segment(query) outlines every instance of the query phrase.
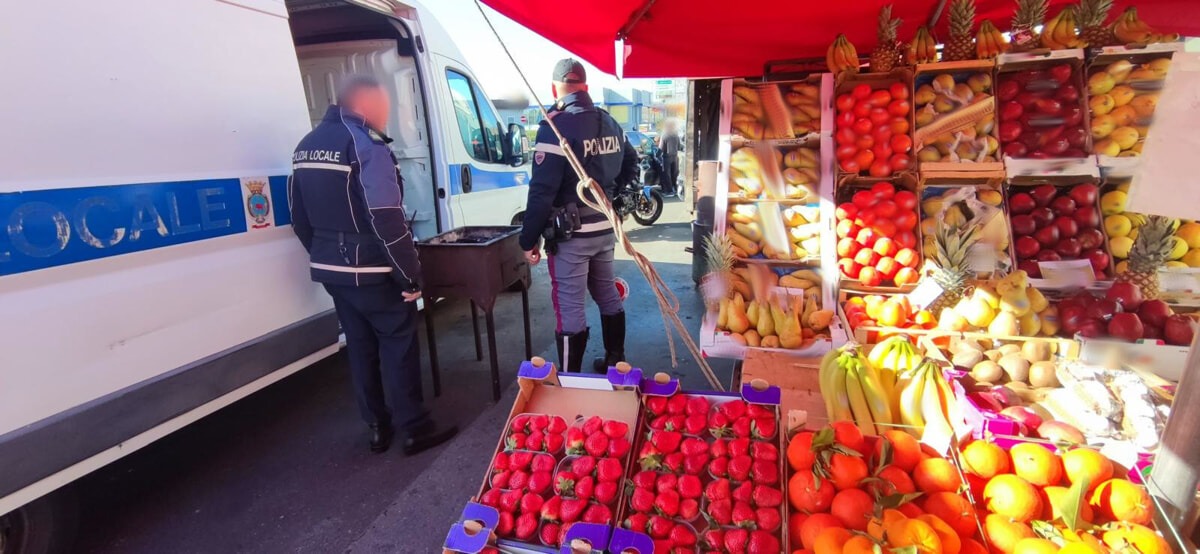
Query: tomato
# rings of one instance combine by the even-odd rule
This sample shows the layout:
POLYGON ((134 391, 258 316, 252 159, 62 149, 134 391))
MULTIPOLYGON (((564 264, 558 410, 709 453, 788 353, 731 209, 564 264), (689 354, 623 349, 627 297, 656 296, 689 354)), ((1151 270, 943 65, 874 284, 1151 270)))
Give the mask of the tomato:
POLYGON ((917 223, 917 216, 914 211, 900 211, 893 220, 898 230, 905 231, 912 231, 917 223))
POLYGON ((853 144, 856 140, 856 136, 852 128, 853 127, 840 127, 835 134, 836 141, 838 145, 853 144))
POLYGON ((910 168, 912 164, 912 159, 907 153, 898 153, 893 155, 889 161, 895 171, 900 171, 905 170, 910 168))
MULTIPOLYGON (((874 228, 877 233, 881 236, 894 237, 897 232, 897 225, 892 220, 880 219, 875 223, 874 228)), ((876 169, 873 165, 871 169, 876 169)), ((888 164, 884 163, 882 164, 885 166, 888 164)), ((880 165, 878 161, 876 165, 880 165)))
POLYGON ((852 113, 857 117, 863 118, 868 116, 872 108, 871 105, 865 102, 863 102, 856 105, 852 113))
POLYGON ((841 94, 836 99, 836 106, 838 110, 843 112, 852 110, 855 104, 855 100, 850 94, 841 94))
POLYGON ((895 193, 895 188, 891 183, 883 182, 873 184, 870 190, 879 200, 889 200, 893 198, 895 193))
POLYGON ((892 117, 885 108, 872 108, 869 115, 871 121, 876 125, 881 125, 886 123, 892 119, 892 117))
MULTIPOLYGON (((913 192, 905 190, 897 191, 893 198, 899 210, 906 211, 910 211, 915 210, 917 203, 917 197, 913 192)), ((894 159, 895 161, 896 156, 889 162, 895 167, 894 159)))
POLYGON ((886 161, 893 155, 893 152, 889 145, 885 142, 879 142, 871 149, 877 160, 886 161))
POLYGON ((869 173, 872 177, 886 177, 892 174, 892 169, 885 159, 881 159, 875 162, 870 166, 869 173))
POLYGON ((853 98, 861 100, 867 98, 871 95, 872 91, 869 85, 865 84, 859 84, 852 90, 852 94, 853 98))
POLYGON ((871 120, 864 117, 855 121, 852 128, 858 136, 869 136, 874 127, 871 120))
POLYGON ((869 209, 877 202, 877 198, 869 191, 863 190, 861 191, 857 191, 852 197, 852 203, 860 208, 860 215, 869 209))
POLYGON ((837 116, 836 121, 838 127, 852 127, 856 119, 853 113, 849 112, 845 112, 837 116))
POLYGON ((858 149, 852 143, 847 145, 842 145, 837 147, 836 152, 836 157, 839 161, 851 158, 857 153, 858 149))
POLYGON ((875 225, 878 219, 878 214, 872 209, 867 209, 860 212, 859 217, 855 220, 859 222, 860 227, 869 227, 875 225))
POLYGON ((869 135, 864 135, 855 142, 855 146, 860 150, 868 150, 875 146, 875 142, 873 138, 869 135))
POLYGON ((896 118, 889 123, 889 127, 894 135, 907 134, 910 128, 909 122, 907 118, 896 118))
MULTIPOLYGON (((898 206, 893 200, 885 200, 878 203, 875 207, 875 211, 880 217, 890 219, 896 216, 898 212, 898 206)), ((887 161, 881 160, 885 163, 887 161)))
POLYGON ((912 147, 912 140, 905 134, 902 135, 898 134, 892 137, 890 143, 892 150, 898 153, 906 153, 910 151, 912 147))
POLYGON ((887 106, 892 100, 891 94, 886 90, 875 90, 869 95, 868 102, 874 107, 879 107, 881 108, 887 106))
POLYGON ((855 162, 853 158, 849 158, 844 160, 840 160, 839 164, 842 170, 847 173, 858 173, 860 169, 859 165, 855 162))
POLYGON ((899 117, 907 117, 911 108, 911 104, 906 100, 895 100, 889 104, 887 109, 890 114, 899 117))
POLYGON ((902 248, 915 248, 917 243, 915 234, 910 231, 899 231, 894 237, 894 241, 902 248))
POLYGON ((855 160, 858 164, 860 168, 869 168, 875 159, 874 154, 869 150, 864 150, 857 153, 855 157, 855 160))
POLYGON ((892 84, 888 87, 892 97, 896 99, 907 99, 909 96, 909 89, 906 83, 898 82, 892 84))
POLYGON ((872 136, 876 142, 889 142, 892 135, 892 132, 889 126, 885 125, 881 125, 876 127, 872 134, 872 136))

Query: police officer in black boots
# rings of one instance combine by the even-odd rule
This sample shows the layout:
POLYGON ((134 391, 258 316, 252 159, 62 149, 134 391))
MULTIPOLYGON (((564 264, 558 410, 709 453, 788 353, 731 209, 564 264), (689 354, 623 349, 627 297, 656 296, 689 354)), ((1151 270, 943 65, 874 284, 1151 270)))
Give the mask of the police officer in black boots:
POLYGON ((398 426, 405 455, 412 455, 451 439, 457 432, 457 427, 440 427, 432 421, 422 401, 416 301, 421 295, 421 270, 403 205, 403 183, 385 131, 389 120, 391 100, 379 81, 367 76, 349 77, 338 90, 336 105, 330 106, 321 122, 301 140, 293 155, 293 172, 289 182, 289 197, 294 231, 310 255, 310 278, 322 284, 332 297, 347 344, 347 350, 358 407, 371 432, 370 449, 378 453, 388 449, 398 426))
MULTIPOLYGON (((533 153, 533 165, 520 243, 530 264, 537 264, 541 256, 539 244, 545 238, 556 321, 556 344, 562 369, 571 372, 580 372, 589 334, 584 303, 589 293, 600 309, 605 357, 594 361, 593 370, 599 372, 624 359, 625 314, 621 297, 616 287, 613 263, 615 242, 612 226, 605 216, 582 203, 575 190, 579 179, 565 157, 560 142, 547 122, 543 121, 538 131, 533 153)), ((599 183, 610 199, 615 197, 618 183, 627 183, 637 178, 638 156, 617 122, 606 112, 595 107, 587 91, 586 76, 583 66, 575 59, 563 59, 556 64, 553 75, 553 91, 557 102, 548 113, 589 176, 599 183)))

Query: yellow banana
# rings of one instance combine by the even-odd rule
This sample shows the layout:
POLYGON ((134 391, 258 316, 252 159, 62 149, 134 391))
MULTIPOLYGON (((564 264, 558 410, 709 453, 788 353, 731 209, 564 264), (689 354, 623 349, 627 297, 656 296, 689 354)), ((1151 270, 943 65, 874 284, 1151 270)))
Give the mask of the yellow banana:
POLYGON ((922 436, 925 424, 925 419, 922 412, 922 406, 924 402, 924 386, 928 376, 926 371, 918 370, 906 374, 901 377, 899 401, 900 423, 909 427, 906 431, 918 438, 922 436))
POLYGON ((1055 28, 1061 21, 1062 12, 1060 12, 1049 20, 1045 22, 1040 36, 1042 46, 1052 49, 1060 49, 1063 47, 1057 43, 1053 37, 1055 28))
POLYGON ((853 358, 847 365, 847 370, 844 381, 846 387, 848 400, 853 416, 853 420, 864 435, 877 435, 872 414, 866 399, 866 394, 862 387, 861 374, 862 363, 858 360, 853 358))
POLYGON ((861 364, 859 372, 859 380, 874 422, 878 424, 894 424, 893 413, 891 407, 892 390, 882 384, 879 376, 875 369, 868 364, 861 364))
POLYGON ((1074 6, 1068 6, 1062 11, 1066 12, 1063 16, 1063 18, 1058 30, 1059 34, 1056 39, 1068 48, 1076 48, 1080 47, 1080 41, 1078 35, 1076 16, 1076 12, 1074 6))
POLYGON ((851 409, 850 400, 848 394, 846 369, 843 361, 840 357, 836 369, 832 374, 830 379, 832 396, 832 408, 828 414, 830 421, 854 421, 854 415, 851 409))
MULTIPOLYGON (((835 410, 835 398, 833 392, 834 388, 832 382, 832 378, 837 369, 838 359, 841 354, 840 349, 834 349, 825 354, 819 366, 819 371, 818 375, 819 387, 825 406, 827 415, 831 420, 835 410)), ((724 299, 721 304, 724 306, 724 299)))
MULTIPOLYGON (((937 385, 935 381, 939 376, 930 373, 924 383, 922 410, 922 415, 925 420, 925 431, 922 436, 945 437, 953 437, 953 431, 940 404, 937 385)), ((935 366, 926 368, 926 373, 942 371, 935 366)))

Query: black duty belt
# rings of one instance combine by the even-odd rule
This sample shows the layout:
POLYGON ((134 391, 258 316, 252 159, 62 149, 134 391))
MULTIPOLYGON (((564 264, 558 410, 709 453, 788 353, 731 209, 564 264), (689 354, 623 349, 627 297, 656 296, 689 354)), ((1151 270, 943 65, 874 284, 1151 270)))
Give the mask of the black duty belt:
POLYGON ((333 231, 321 229, 314 229, 314 235, 315 237, 338 242, 340 244, 370 244, 382 242, 379 238, 373 234, 333 231))

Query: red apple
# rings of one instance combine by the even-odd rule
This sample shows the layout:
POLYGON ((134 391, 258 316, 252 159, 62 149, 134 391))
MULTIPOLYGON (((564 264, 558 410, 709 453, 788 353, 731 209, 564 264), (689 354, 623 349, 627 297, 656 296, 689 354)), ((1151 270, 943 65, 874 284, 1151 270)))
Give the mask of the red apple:
POLYGON ((1044 249, 1039 251, 1036 257, 1037 261, 1061 261, 1062 257, 1056 251, 1049 249, 1044 249))
POLYGON ((1083 205, 1078 209, 1072 215, 1081 230, 1096 229, 1100 226, 1101 220, 1098 211, 1093 207, 1093 203, 1088 205, 1083 205))
POLYGON ((1011 213, 1016 214, 1028 214, 1037 206, 1030 194, 1023 192, 1013 194, 1009 201, 1009 205, 1011 213))
POLYGON ((1026 214, 1022 214, 1020 215, 1016 215, 1011 218, 1011 222, 1013 234, 1017 236, 1031 235, 1037 228, 1036 223, 1030 215, 1026 214))
POLYGON ((1081 250, 1079 242, 1075 237, 1069 236, 1061 239, 1055 244, 1055 251, 1066 259, 1077 259, 1081 250))
POLYGON ((1071 79, 1073 72, 1072 67, 1066 63, 1058 64, 1050 68, 1049 72, 1049 76, 1055 80, 1061 85, 1066 83, 1071 79))
POLYGON ((1144 329, 1142 322, 1135 313, 1116 313, 1108 323, 1107 328, 1108 334, 1112 337, 1132 342, 1141 339, 1143 335, 1144 329))
POLYGON ((1068 196, 1061 196, 1056 198, 1052 201, 1050 206, 1058 215, 1065 216, 1071 216, 1076 211, 1077 206, 1074 200, 1068 196))
POLYGON ((1026 271, 1027 275, 1032 278, 1041 278, 1040 267, 1035 259, 1024 259, 1019 261, 1017 265, 1018 269, 1026 271))
POLYGON ((1161 327, 1157 327, 1147 324, 1143 319, 1143 339, 1156 341, 1160 344, 1162 343, 1163 335, 1163 331, 1161 327))
POLYGON ((1023 129, 1019 122, 1013 121, 1005 121, 1000 123, 999 132, 999 139, 1004 142, 1007 143, 1015 141, 1021 136, 1023 129))
POLYGON ((1186 315, 1176 314, 1167 318, 1163 326, 1163 335, 1166 341, 1170 344, 1180 346, 1191 346, 1195 330, 1193 320, 1186 315))
POLYGON ((1059 157, 1060 156, 1067 151, 1070 146, 1066 138, 1061 136, 1049 140, 1042 148, 1041 151, 1051 156, 1059 157))
POLYGON ((1024 113, 1024 109, 1022 105, 1015 101, 1009 101, 1000 106, 1000 121, 1013 121, 1018 119, 1024 113))
POLYGON ((1106 328, 1103 322, 1097 319, 1088 318, 1082 323, 1076 333, 1087 338, 1095 338, 1103 336, 1106 332, 1106 328))
POLYGON ((1076 333, 1081 325, 1088 319, 1085 308, 1075 305, 1063 306, 1059 306, 1059 317, 1062 330, 1068 335, 1072 335, 1076 333))
POLYGON ((1052 185, 1047 184, 1035 187, 1029 192, 1038 207, 1044 207, 1049 206, 1057 194, 1057 189, 1052 185))
POLYGON ((1079 90, 1075 85, 1067 83, 1062 85, 1057 91, 1055 96, 1066 104, 1067 103, 1073 103, 1077 101, 1079 97, 1079 90))
POLYGON ((1073 237, 1077 235, 1079 230, 1077 222, 1071 216, 1059 216, 1052 222, 1059 230, 1061 236, 1066 237, 1073 237))
POLYGON ((1077 236, 1079 240, 1081 248, 1084 250, 1090 250, 1099 248, 1102 246, 1104 239, 1103 234, 1099 229, 1093 228, 1081 230, 1077 236))
POLYGON ((1036 231, 1033 236, 1043 247, 1050 247, 1056 244, 1060 238, 1060 236, 1058 228, 1054 226, 1046 226, 1036 231))
POLYGON ((1011 406, 1000 410, 1000 415, 1023 425, 1028 429, 1036 429, 1042 425, 1043 419, 1035 412, 1031 409, 1023 406, 1011 406))
POLYGON ((1047 115, 1058 115, 1062 113, 1063 109, 1063 103, 1058 100, 1050 98, 1042 98, 1035 101, 1034 106, 1039 113, 1047 115))
POLYGON ((1019 142, 1009 142, 1014 139, 1006 139, 1002 138, 1006 143, 1003 149, 1004 155, 1015 158, 1020 158, 1026 156, 1028 152, 1028 148, 1019 142))
POLYGON ((1123 311, 1137 311, 1145 300, 1140 288, 1134 284, 1129 282, 1115 282, 1106 293, 1106 298, 1121 304, 1123 311))
MULTIPOLYGON (((1063 136, 1072 148, 1081 148, 1086 144, 1087 138, 1089 135, 1086 129, 1080 126, 1074 126, 1064 132, 1063 136)), ((1075 155, 1068 155, 1068 157, 1080 157, 1075 155)), ((1063 153, 1067 156, 1067 151, 1063 153)))
POLYGON ((1103 279, 1102 272, 1108 268, 1110 260, 1108 254, 1102 249, 1097 248, 1083 253, 1083 257, 1086 257, 1090 262, 1096 274, 1097 279, 1103 279))
POLYGON ((1158 299, 1144 300, 1137 311, 1144 324, 1149 327, 1163 327, 1167 318, 1174 314, 1170 306, 1165 301, 1158 299))
POLYGON ((1071 188, 1068 194, 1079 206, 1094 205, 1098 195, 1098 187, 1094 184, 1088 183, 1084 183, 1071 188))
POLYGON ((1020 258, 1031 258, 1036 256, 1041 247, 1040 243, 1031 236, 1027 235, 1018 236, 1014 244, 1016 255, 1020 258))
POLYGON ((1081 158, 1089 156, 1079 147, 1073 147, 1064 153, 1064 157, 1071 158, 1081 158))
POLYGON ((1105 298, 1098 299, 1088 306, 1085 313, 1089 317, 1099 319, 1106 321, 1110 319, 1113 315, 1122 311, 1120 305, 1116 302, 1105 298))
POLYGON ((1039 229, 1050 225, 1056 216, 1056 214, 1049 207, 1040 207, 1042 208, 1037 208, 1030 212, 1030 214, 1033 218, 1039 229))
POLYGON ((1075 128, 1082 122, 1083 114, 1082 108, 1076 105, 1077 106, 1069 106, 1064 108, 1061 113, 1062 119, 1062 124, 1067 127, 1075 128))
POLYGON ((1018 83, 1012 80, 1006 80, 998 84, 996 92, 997 96, 1000 101, 1009 101, 1015 98, 1020 91, 1020 87, 1018 83))

